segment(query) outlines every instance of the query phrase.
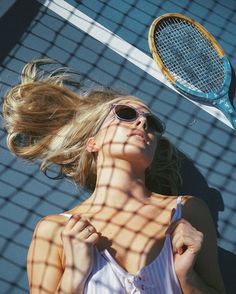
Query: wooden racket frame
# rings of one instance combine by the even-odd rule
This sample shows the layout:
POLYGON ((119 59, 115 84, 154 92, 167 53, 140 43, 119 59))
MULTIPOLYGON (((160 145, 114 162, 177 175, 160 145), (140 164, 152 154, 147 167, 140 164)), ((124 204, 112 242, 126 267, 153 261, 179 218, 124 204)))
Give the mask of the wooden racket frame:
POLYGON ((216 50, 220 57, 220 58, 224 58, 225 54, 222 48, 212 35, 199 23, 193 19, 184 15, 177 13, 169 13, 162 15, 155 19, 152 24, 149 30, 148 39, 149 47, 152 54, 152 56, 154 60, 158 65, 160 67, 161 71, 166 78, 173 84, 175 82, 175 78, 171 75, 169 71, 165 66, 160 57, 155 45, 154 36, 154 32, 156 28, 161 22, 165 20, 173 17, 182 19, 193 24, 200 32, 204 34, 204 35, 213 46, 216 50))

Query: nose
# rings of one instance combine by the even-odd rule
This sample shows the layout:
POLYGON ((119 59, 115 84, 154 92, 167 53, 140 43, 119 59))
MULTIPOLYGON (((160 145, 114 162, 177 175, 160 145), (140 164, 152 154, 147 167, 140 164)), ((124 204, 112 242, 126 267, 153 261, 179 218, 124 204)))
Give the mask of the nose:
POLYGON ((145 130, 147 130, 148 127, 147 122, 147 118, 145 116, 141 115, 137 118, 137 119, 135 123, 136 127, 143 128, 145 130))

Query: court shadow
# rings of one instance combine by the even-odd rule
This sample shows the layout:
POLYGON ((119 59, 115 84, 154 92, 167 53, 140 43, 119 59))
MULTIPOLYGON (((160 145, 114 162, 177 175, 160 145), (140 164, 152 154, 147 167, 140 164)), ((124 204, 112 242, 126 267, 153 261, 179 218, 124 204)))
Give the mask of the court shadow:
POLYGON ((22 36, 27 30, 30 24, 39 11, 41 5, 39 2, 30 0, 26 0, 22 1, 16 1, 12 6, 0 19, 0 35, 2 40, 0 54, 0 64, 2 64, 6 57, 20 40, 22 36))
MULTIPOLYGON (((224 204, 223 199, 220 192, 217 190, 208 186, 207 182, 203 176, 200 172, 194 165, 193 161, 187 157, 187 156, 180 152, 181 160, 181 174, 183 179, 183 183, 180 192, 183 195, 192 195, 201 199, 206 202, 213 218, 217 231, 219 237, 218 226, 218 217, 219 211, 224 211, 224 204)), ((236 279, 235 281, 236 273, 236 255, 218 246, 219 262, 227 294, 236 294, 236 279)))

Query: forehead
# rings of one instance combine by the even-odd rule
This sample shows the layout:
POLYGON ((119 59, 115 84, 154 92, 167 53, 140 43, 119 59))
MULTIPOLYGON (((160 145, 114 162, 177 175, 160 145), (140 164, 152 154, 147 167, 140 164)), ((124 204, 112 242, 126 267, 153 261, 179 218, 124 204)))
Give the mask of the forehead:
POLYGON ((131 106, 141 111, 144 111, 151 112, 151 110, 144 102, 137 100, 135 100, 127 98, 128 99, 124 99, 117 102, 116 104, 123 104, 131 106))

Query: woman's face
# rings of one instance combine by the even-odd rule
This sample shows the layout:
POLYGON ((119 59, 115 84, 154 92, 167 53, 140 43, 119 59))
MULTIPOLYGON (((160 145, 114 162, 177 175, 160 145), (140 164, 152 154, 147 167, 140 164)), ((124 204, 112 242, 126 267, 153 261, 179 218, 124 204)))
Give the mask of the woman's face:
MULTIPOLYGON (((157 144, 157 135, 148 125, 147 117, 140 115, 133 121, 123 121, 116 117, 113 110, 111 110, 94 139, 97 147, 98 157, 103 160, 108 157, 121 159, 139 164, 144 168, 147 168, 151 164, 157 144)), ((151 113, 150 109, 143 103, 129 99, 126 99, 115 103, 121 105, 131 106, 141 113, 151 113)))

